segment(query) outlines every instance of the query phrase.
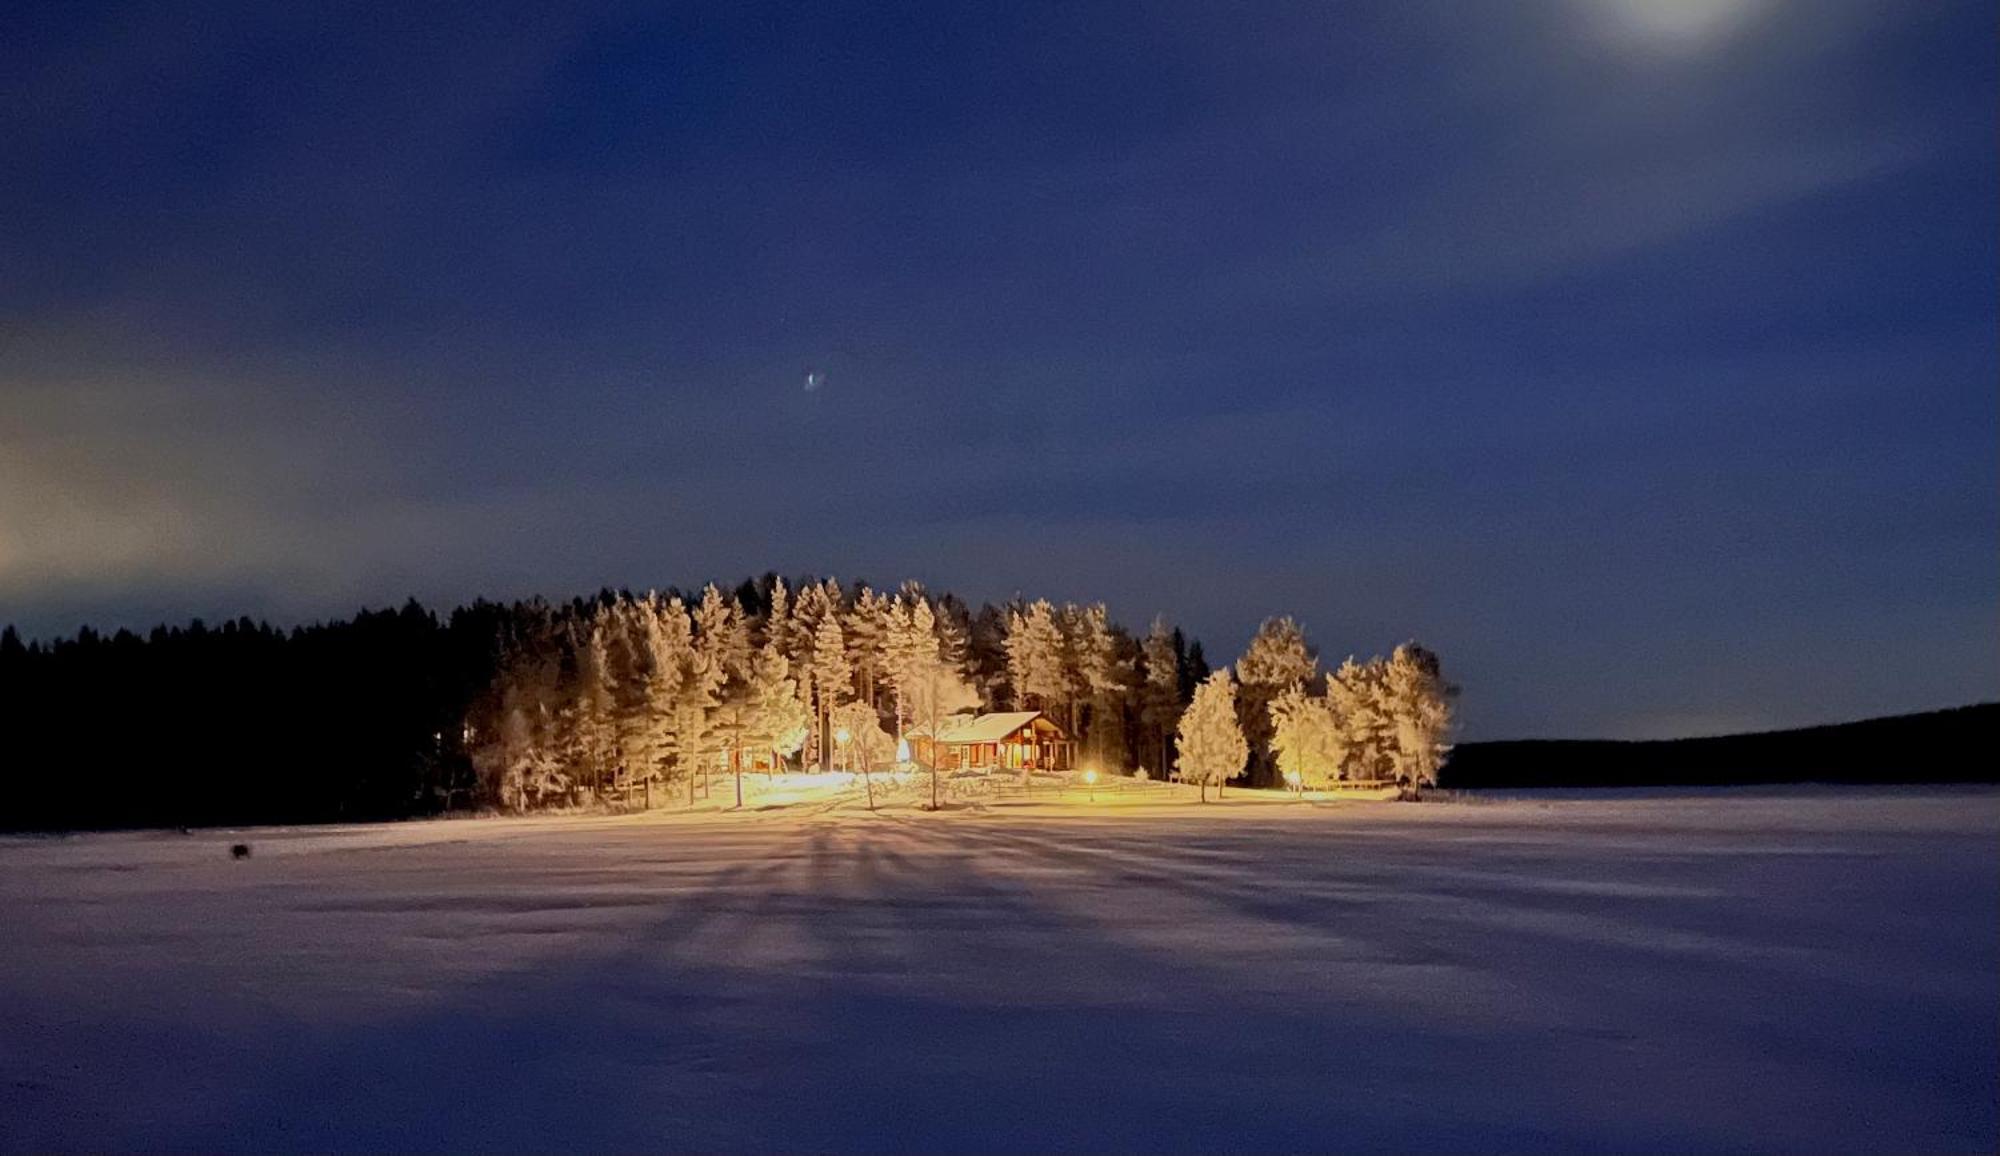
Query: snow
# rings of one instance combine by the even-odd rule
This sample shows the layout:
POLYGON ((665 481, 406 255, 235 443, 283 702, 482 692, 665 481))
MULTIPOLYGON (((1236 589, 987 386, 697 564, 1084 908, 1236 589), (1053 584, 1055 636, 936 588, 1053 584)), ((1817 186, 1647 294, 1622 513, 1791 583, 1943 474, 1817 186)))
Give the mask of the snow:
POLYGON ((1589 797, 1514 796, 1471 804, 1284 803, 1243 790, 1203 809, 1181 788, 1046 792, 938 814, 810 801, 737 813, 456 821, 363 827, 0 839, 0 1149, 674 1149, 681 1150, 1528 1149, 1993 1150, 2000 1061, 2000 794, 1988 789, 1707 791, 1589 797))

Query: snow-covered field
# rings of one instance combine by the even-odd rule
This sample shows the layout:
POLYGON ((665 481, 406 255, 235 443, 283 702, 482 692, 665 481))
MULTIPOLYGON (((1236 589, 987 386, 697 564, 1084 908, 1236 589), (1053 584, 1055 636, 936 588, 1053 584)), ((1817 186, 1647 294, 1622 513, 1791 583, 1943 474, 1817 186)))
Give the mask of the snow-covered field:
POLYGON ((0 839, 0 1149, 473 1149, 1032 1150, 1424 1148, 1994 1150, 2000 1045, 2000 794, 1987 790, 1796 789, 1407 805, 1056 801, 938 814, 815 807, 619 819, 479 820, 313 830, 0 839))

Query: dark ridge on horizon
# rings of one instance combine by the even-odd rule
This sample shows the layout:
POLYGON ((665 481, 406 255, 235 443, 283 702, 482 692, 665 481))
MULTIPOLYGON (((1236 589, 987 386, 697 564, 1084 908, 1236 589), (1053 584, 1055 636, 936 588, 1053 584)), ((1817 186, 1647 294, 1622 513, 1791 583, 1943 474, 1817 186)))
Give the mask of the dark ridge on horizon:
POLYGON ((1552 787, 1702 786, 1825 782, 1864 784, 2000 782, 2000 762, 1990 757, 2000 735, 2000 703, 1984 702, 1959 707, 1791 729, 1662 740, 1537 739, 1465 743, 1455 749, 1441 772, 1441 786, 1458 789, 1552 787))

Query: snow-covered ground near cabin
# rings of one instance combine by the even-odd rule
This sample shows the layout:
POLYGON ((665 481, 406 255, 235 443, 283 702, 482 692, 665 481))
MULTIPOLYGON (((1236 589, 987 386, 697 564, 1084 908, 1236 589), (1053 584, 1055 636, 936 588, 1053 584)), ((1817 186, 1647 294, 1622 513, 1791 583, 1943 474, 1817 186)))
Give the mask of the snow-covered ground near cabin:
POLYGON ((1785 789, 1489 799, 1446 805, 1284 804, 1234 791, 1220 808, 1160 788, 1011 800, 944 814, 800 804, 742 813, 416 823, 369 827, 0 839, 0 1149, 918 1150, 1411 1149, 1993 1150, 2000 1130, 2000 793, 1987 789, 1785 789))

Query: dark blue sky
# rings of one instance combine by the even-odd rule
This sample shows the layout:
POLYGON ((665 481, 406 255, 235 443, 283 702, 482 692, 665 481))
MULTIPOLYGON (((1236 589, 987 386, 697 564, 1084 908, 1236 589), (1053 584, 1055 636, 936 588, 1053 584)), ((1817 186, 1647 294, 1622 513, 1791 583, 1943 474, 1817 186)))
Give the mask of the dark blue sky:
POLYGON ((772 568, 892 582, 907 575, 978 598, 1101 598, 1134 627, 1163 610, 1230 659, 1263 615, 1293 612, 1329 657, 1424 639, 1465 687, 1466 736, 1657 735, 1816 721, 1990 699, 2000 692, 2000 430, 1995 5, 1819 0, 1043 5, 608 6, 554 16, 542 6, 46 5, 0 18, 0 611, 32 634, 246 612, 294 622, 415 595, 434 602, 726 580, 772 568))

